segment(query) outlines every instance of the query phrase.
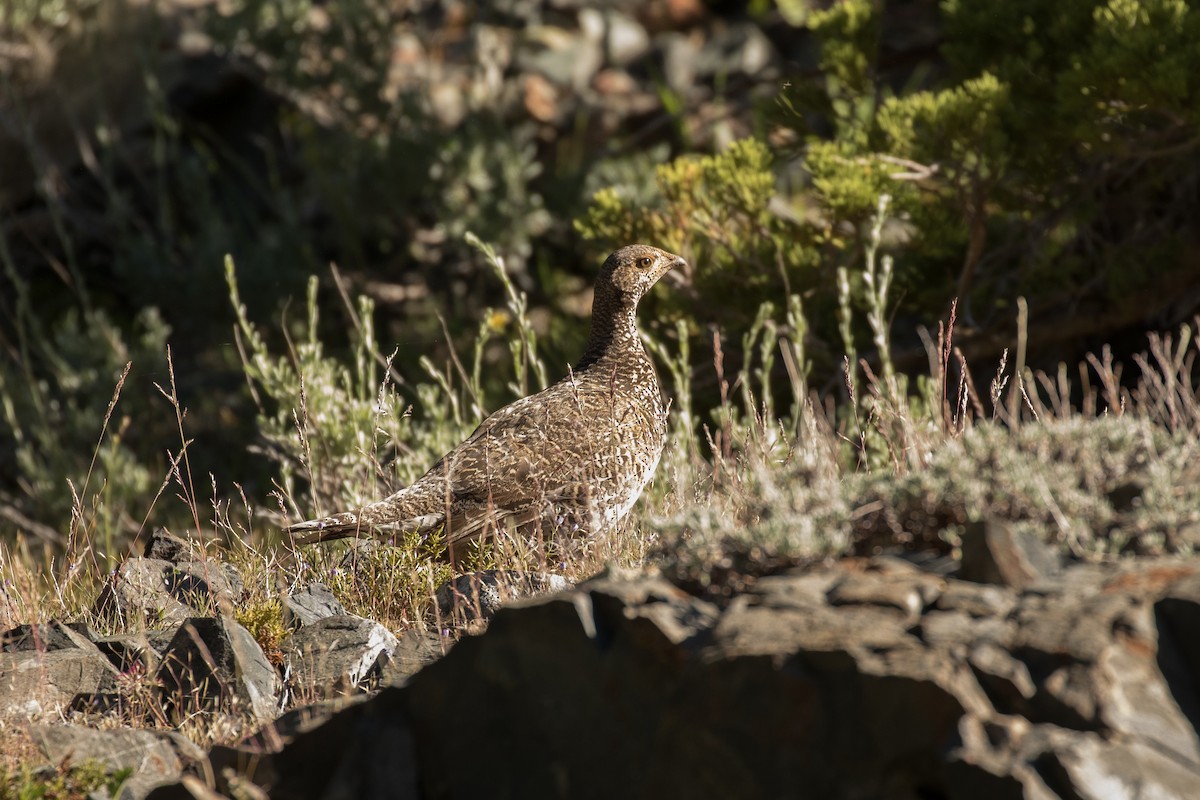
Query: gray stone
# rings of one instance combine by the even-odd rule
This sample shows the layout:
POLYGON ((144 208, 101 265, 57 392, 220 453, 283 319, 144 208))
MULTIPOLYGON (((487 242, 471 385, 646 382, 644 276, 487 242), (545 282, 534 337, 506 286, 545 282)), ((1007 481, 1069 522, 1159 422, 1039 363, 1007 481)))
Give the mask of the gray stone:
POLYGON ((60 769, 92 761, 102 765, 109 771, 132 769, 134 774, 122 785, 119 798, 133 800, 145 797, 155 786, 179 780, 184 769, 204 759, 204 752, 180 733, 122 728, 99 730, 78 726, 52 725, 37 725, 30 728, 31 737, 50 761, 60 769))
POLYGON ((788 573, 761 578, 754 585, 751 591, 761 604, 774 607, 813 608, 826 606, 829 591, 842 579, 841 573, 833 570, 795 570, 788 573))
POLYGON ((1113 798, 1154 798, 1164 800, 1189 800, 1196 797, 1200 784, 1200 773, 1193 764, 1182 762, 1141 741, 1106 741, 1097 735, 1058 731, 1051 735, 1052 747, 1047 747, 1033 763, 1050 787, 1062 797, 1078 798, 1082 800, 1109 800, 1113 798))
POLYGON ((284 621, 289 627, 296 628, 313 623, 323 618, 347 614, 346 610, 340 602, 324 584, 313 582, 286 597, 283 611, 284 621))
POLYGON ((865 605, 895 609, 911 620, 915 620, 921 613, 940 593, 940 580, 917 572, 897 574, 894 568, 884 572, 848 573, 830 589, 827 598, 830 605, 865 605))
POLYGON ((443 621, 452 626, 460 626, 478 621, 491 619, 503 604, 520 598, 569 589, 572 585, 562 576, 549 573, 527 572, 504 570, 488 570, 458 576, 439 587, 435 594, 438 612, 443 621))
POLYGON ((987 520, 969 524, 962 536, 962 562, 959 576, 966 580, 1022 588, 1053 577, 1061 571, 1057 556, 1047 545, 1028 531, 1019 530, 1008 523, 998 520, 987 520))
POLYGON ((117 672, 96 645, 70 627, 57 623, 50 623, 31 629, 40 632, 37 636, 14 640, 14 646, 19 643, 31 649, 0 651, 0 714, 16 714, 28 716, 49 715, 88 701, 92 697, 112 691, 116 685, 117 672))
POLYGON ((373 796, 389 790, 386 780, 433 797, 486 796, 502 786, 505 796, 766 797, 926 797, 1053 800, 1068 798, 1200 796, 1200 740, 1196 735, 1192 654, 1175 640, 1191 635, 1200 586, 1189 584, 1197 565, 1096 565, 1059 581, 1024 588, 963 587, 877 558, 851 559, 765 579, 720 607, 691 597, 657 576, 616 571, 569 591, 503 605, 483 635, 464 637, 445 655, 371 698, 339 711, 326 708, 263 739, 209 756, 217 773, 228 767, 272 796, 373 796), (397 768, 364 761, 383 741, 400 753, 397 768))
POLYGON ((1178 760, 1200 765, 1200 742, 1195 728, 1185 715, 1159 669, 1156 659, 1156 644, 1152 633, 1150 640, 1132 638, 1127 634, 1115 637, 1113 643, 1102 652, 1094 667, 1093 678, 1096 683, 1096 694, 1100 697, 1099 718, 1107 729, 1131 736, 1178 760))
POLYGON ((710 37, 697 56, 695 62, 695 74, 699 77, 736 74, 760 77, 777 62, 777 55, 771 42, 756 25, 748 23, 740 23, 732 25, 710 37))
POLYGON ((157 528, 146 541, 143 554, 146 558, 166 561, 172 563, 179 563, 196 560, 203 560, 202 549, 197 545, 171 533, 164 528, 157 528))
POLYGON ((579 20, 581 31, 586 38, 599 46, 605 56, 607 63, 623 67, 628 65, 647 54, 650 49, 650 39, 644 28, 634 19, 622 13, 609 9, 586 8, 579 12, 579 20))
POLYGON ((1009 715, 1028 715, 1029 702, 1036 695, 1036 688, 1026 665, 995 644, 983 643, 971 649, 968 658, 968 662, 993 706, 999 713, 1009 715))
POLYGON ((157 671, 162 656, 179 627, 167 630, 155 630, 128 633, 96 638, 96 645, 100 650, 120 672, 139 670, 148 674, 157 671))
POLYGON ((285 666, 290 690, 296 698, 305 701, 366 690, 379 681, 384 667, 397 648, 398 642, 395 636, 378 622, 353 615, 337 615, 323 618, 296 631, 284 644, 285 666))
POLYGON ((603 630, 625 627, 631 634, 637 633, 641 642, 648 645, 658 641, 678 645, 692 641, 712 630, 719 617, 719 611, 713 604, 692 597, 660 577, 632 572, 613 572, 588 581, 586 585, 596 624, 603 630))
POLYGON ((95 638, 95 634, 88 626, 77 623, 64 623, 55 622, 19 625, 0 635, 0 652, 46 652, 84 647, 95 638))
POLYGON ((233 566, 214 560, 173 562, 151 558, 131 558, 123 562, 104 585, 96 602, 95 611, 98 616, 114 621, 123 627, 163 627, 181 623, 190 618, 231 610, 245 594, 245 587, 233 566))
POLYGON ((697 61, 700 51, 700 46, 695 37, 680 33, 670 33, 659 37, 657 42, 662 51, 664 76, 669 87, 678 94, 685 97, 691 96, 696 91, 697 61))
POLYGON ((923 615, 917 627, 923 640, 933 645, 949 647, 955 645, 969 646, 982 642, 994 642, 1005 645, 1011 642, 1015 631, 1015 626, 1006 620, 993 618, 978 619, 960 611, 946 611, 934 610, 923 615))
POLYGON ((1004 617, 1016 606, 1017 600, 1016 594, 1006 587, 975 583, 961 580, 949 580, 936 601, 936 609, 948 611, 963 611, 974 617, 1004 617))
POLYGON ((276 716, 279 684, 275 671, 250 633, 230 615, 188 619, 179 629, 163 654, 157 677, 164 690, 167 704, 180 716, 197 711, 213 710, 219 708, 245 712, 261 723, 276 716))
POLYGON ((398 644, 390 659, 383 667, 381 682, 390 685, 397 685, 401 684, 422 668, 442 657, 449 652, 455 641, 453 636, 435 631, 423 631, 413 628, 398 637, 398 644))
POLYGON ((586 88, 603 63, 603 54, 600 45, 584 37, 562 29, 545 26, 528 29, 517 52, 516 58, 518 69, 524 73, 538 73, 556 86, 580 91, 586 88))
POLYGON ((239 750, 266 753, 279 752, 286 744, 301 734, 319 727, 343 710, 366 699, 367 695, 360 694, 351 696, 345 696, 304 705, 298 706, 284 713, 238 743, 239 750))
MULTIPOLYGON (((209 757, 209 769, 221 795, 284 798, 393 798, 403 800, 431 795, 418 789, 418 743, 404 709, 405 691, 387 686, 367 702, 353 703, 312 727, 302 726, 286 744, 274 752, 251 746, 214 748, 209 757)), ((153 800, 173 800, 192 797, 181 784, 160 788, 148 796, 153 800)), ((491 792, 517 797, 506 788, 491 792)), ((466 770, 474 771, 474 763, 466 770)))

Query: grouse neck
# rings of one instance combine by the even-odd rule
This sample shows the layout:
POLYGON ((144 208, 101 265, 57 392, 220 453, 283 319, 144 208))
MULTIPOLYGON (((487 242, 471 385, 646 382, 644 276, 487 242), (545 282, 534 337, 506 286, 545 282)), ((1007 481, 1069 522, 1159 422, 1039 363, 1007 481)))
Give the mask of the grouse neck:
POLYGON ((602 293, 598 292, 593 305, 592 325, 587 347, 576 369, 582 369, 603 359, 631 355, 645 355, 636 323, 636 301, 631 302, 612 293, 602 293))

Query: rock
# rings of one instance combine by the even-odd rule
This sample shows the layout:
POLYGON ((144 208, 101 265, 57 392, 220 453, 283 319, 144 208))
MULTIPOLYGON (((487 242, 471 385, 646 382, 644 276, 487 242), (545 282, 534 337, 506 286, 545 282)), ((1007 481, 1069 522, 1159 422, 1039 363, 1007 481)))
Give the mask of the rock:
POLYGON ((508 796, 626 796, 754 797, 1035 798, 1200 797, 1200 739, 1196 733, 1196 641, 1200 641, 1200 563, 1181 561, 1074 567, 1055 579, 1018 590, 943 578, 881 558, 849 559, 761 579, 721 608, 697 599, 654 575, 614 572, 563 593, 518 601, 499 608, 486 633, 462 638, 447 655, 372 698, 296 728, 274 752, 249 744, 221 756, 273 797, 370 796, 419 786, 424 797, 483 796, 502 786, 508 796), (400 753, 396 767, 366 761, 383 740, 400 753))
POLYGON ((593 77, 603 64, 603 53, 597 43, 565 29, 548 26, 535 26, 527 29, 516 55, 517 66, 522 74, 537 73, 555 86, 574 91, 582 90, 590 84, 593 77))
POLYGON ((946 647, 950 647, 957 644, 967 646, 983 642, 994 642, 1003 646, 1011 643, 1016 627, 1006 620, 993 618, 978 619, 960 611, 943 611, 933 610, 923 615, 917 628, 922 639, 928 643, 946 647))
POLYGON ((323 618, 296 631, 284 644, 285 664, 289 687, 294 696, 305 701, 366 690, 379 681, 384 667, 398 647, 397 638, 380 623, 357 616, 343 614, 323 618))
POLYGON ((491 618, 504 603, 520 598, 548 592, 562 591, 571 588, 571 583, 561 576, 549 573, 491 570, 457 576, 439 587, 435 594, 438 611, 443 618, 453 625, 462 625, 491 618))
MULTIPOLYGON (((299 735, 318 727, 346 708, 363 701, 367 695, 361 694, 320 701, 296 707, 284 713, 244 739, 231 751, 270 753, 279 752, 286 743, 294 739, 299 735)), ((223 759, 226 755, 217 755, 223 759)))
POLYGON ((115 621, 123 627, 161 627, 182 622, 192 617, 208 615, 232 608, 245 595, 245 588, 234 566, 214 560, 172 562, 154 558, 130 558, 121 564, 102 588, 94 609, 98 617, 115 621))
POLYGON ((634 19, 617 11, 609 9, 585 8, 580 11, 578 17, 581 31, 588 40, 595 43, 602 51, 608 64, 624 67, 646 55, 650 49, 650 39, 645 29, 634 19))
POLYGON ((1141 741, 1108 741, 1095 734, 1079 734, 1072 732, 1059 732, 1049 737, 1051 745, 1047 747, 1032 760, 1034 766, 1057 796, 1085 800, 1107 800, 1111 798, 1162 798, 1166 800, 1183 800, 1196 797, 1200 776, 1192 764, 1181 762, 1141 741))
POLYGON ((167 630, 155 630, 122 634, 97 638, 95 644, 120 673, 139 670, 147 674, 155 672, 160 664, 162 654, 169 645, 178 628, 167 630))
POLYGON ((991 617, 1003 618, 1017 605, 1017 599, 1015 593, 1005 587, 973 583, 961 580, 947 582, 935 603, 937 609, 945 611, 962 611, 976 618, 991 617))
POLYGON ((711 630, 719 618, 719 612, 713 604, 692 597, 659 576, 620 571, 599 576, 587 583, 587 589, 600 636, 605 631, 625 627, 638 631, 639 640, 648 643, 661 640, 672 645, 678 645, 695 640, 711 630))
POLYGON ((829 590, 827 597, 829 604, 834 606, 851 605, 863 605, 894 609, 900 612, 907 618, 915 620, 927 606, 937 599, 942 590, 942 581, 899 560, 880 557, 871 562, 884 568, 861 573, 849 572, 829 590))
POLYGON ((324 584, 313 582, 291 594, 285 599, 283 611, 284 623, 294 629, 310 624, 327 617, 343 615, 347 612, 340 602, 324 584))
POLYGON ((156 678, 165 691, 165 703, 179 716, 198 711, 221 709, 245 712, 261 723, 275 717, 279 683, 276 673, 249 631, 227 614, 214 617, 191 618, 181 625, 163 654, 156 678))
POLYGON ((705 44, 697 56, 694 67, 696 75, 700 77, 737 74, 760 78, 778 59, 772 42, 752 23, 737 23, 714 33, 705 44))
POLYGON ((696 37, 678 33, 667 33, 658 38, 657 45, 660 49, 664 77, 669 88, 681 97, 690 97, 696 93, 697 63, 702 43, 696 37))
POLYGON ((166 561, 172 563, 179 563, 203 559, 202 549, 196 544, 170 533, 164 528, 157 528, 146 541, 143 554, 146 558, 166 561))
MULTIPOLYGON (((354 703, 315 727, 300 730, 293 739, 276 752, 264 752, 257 747, 215 748, 208 759, 219 793, 231 794, 230 778, 235 776, 253 784, 273 798, 416 798, 430 795, 419 790, 416 742, 404 710, 404 689, 386 687, 367 702, 354 703)), ((180 784, 159 788, 148 796, 152 800, 172 800, 192 797, 180 784)), ((250 791, 233 796, 253 796, 250 791)))
POLYGON ((30 728, 31 737, 51 762, 61 769, 91 761, 102 765, 110 772, 126 769, 133 770, 133 774, 122 786, 119 797, 134 800, 144 797, 157 785, 179 780, 185 768, 204 759, 204 752, 180 733, 122 728, 100 730, 79 726, 57 725, 37 725, 30 728))
POLYGON ((96 645, 70 627, 53 621, 45 625, 23 626, 25 633, 15 635, 0 654, 0 714, 18 714, 27 716, 50 715, 80 704, 87 704, 93 697, 112 691, 116 685, 117 672, 96 645))
POLYGON ((1029 703, 1037 691, 1026 664, 1015 658, 997 644, 985 642, 973 647, 968 656, 968 663, 996 711, 1002 714, 1029 716, 1029 703))
POLYGON ((972 581, 1021 588, 1055 577, 1060 571, 1058 559, 1049 547, 1029 532, 1018 530, 1009 524, 998 520, 971 523, 962 536, 962 563, 959 577, 972 581))
POLYGON ((413 627, 398 638, 398 644, 390 659, 382 668, 381 683, 389 685, 399 685, 422 668, 445 655, 453 646, 455 638, 447 633, 421 631, 413 627))
POLYGON ((41 653, 59 650, 86 647, 85 642, 91 642, 96 636, 89 626, 79 623, 67 623, 51 622, 40 624, 23 624, 15 627, 0 635, 0 652, 37 652, 41 653))

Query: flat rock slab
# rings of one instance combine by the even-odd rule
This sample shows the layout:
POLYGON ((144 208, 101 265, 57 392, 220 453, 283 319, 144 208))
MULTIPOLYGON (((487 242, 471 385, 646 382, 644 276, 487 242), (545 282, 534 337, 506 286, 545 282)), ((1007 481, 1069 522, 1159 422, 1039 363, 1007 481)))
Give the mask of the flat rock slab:
POLYGON ((35 626, 22 626, 23 630, 6 634, 7 643, 0 655, 0 714, 16 714, 33 716, 53 714, 82 703, 86 704, 90 698, 109 692, 116 687, 117 671, 101 651, 87 638, 69 626, 53 622, 35 626))
POLYGON ((44 623, 19 625, 0 635, 0 652, 24 652, 31 651, 46 652, 54 650, 78 648, 85 641, 93 641, 97 638, 95 633, 87 624, 50 622, 44 623))
POLYGON ((123 785, 119 797, 123 800, 141 800, 156 786, 179 780, 185 768, 204 759, 204 752, 184 736, 175 732, 121 728, 101 730, 79 726, 59 725, 36 725, 30 727, 30 736, 41 749, 51 764, 59 768, 67 768, 90 761, 99 763, 111 772, 128 769, 134 772, 123 785))
POLYGON ((286 599, 283 607, 284 623, 292 628, 298 628, 328 617, 343 615, 347 613, 344 607, 324 584, 313 582, 290 594, 286 599))

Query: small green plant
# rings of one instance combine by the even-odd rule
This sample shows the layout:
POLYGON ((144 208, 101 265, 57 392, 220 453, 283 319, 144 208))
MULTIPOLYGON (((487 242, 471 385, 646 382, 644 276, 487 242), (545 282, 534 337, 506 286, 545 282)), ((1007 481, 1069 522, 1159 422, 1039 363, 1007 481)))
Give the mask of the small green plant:
POLYGON ((235 619, 251 633, 271 663, 278 666, 283 662, 282 644, 290 633, 289 629, 284 625, 282 602, 275 596, 248 603, 239 604, 235 610, 235 619))
POLYGON ((29 766, 22 766, 14 769, 0 768, 0 797, 16 800, 83 800, 101 792, 110 797, 117 797, 123 785, 133 773, 133 769, 127 768, 113 771, 96 761, 86 761, 66 769, 56 770, 35 769, 29 766))

